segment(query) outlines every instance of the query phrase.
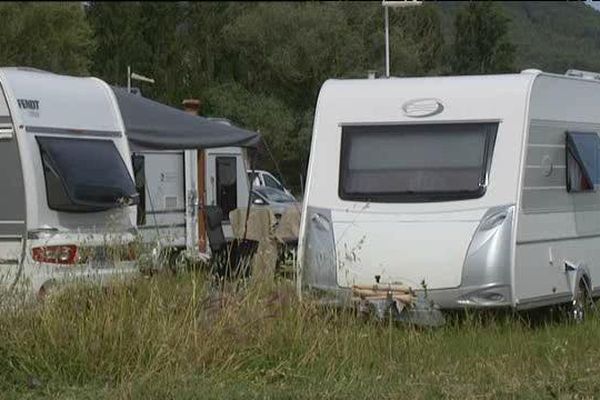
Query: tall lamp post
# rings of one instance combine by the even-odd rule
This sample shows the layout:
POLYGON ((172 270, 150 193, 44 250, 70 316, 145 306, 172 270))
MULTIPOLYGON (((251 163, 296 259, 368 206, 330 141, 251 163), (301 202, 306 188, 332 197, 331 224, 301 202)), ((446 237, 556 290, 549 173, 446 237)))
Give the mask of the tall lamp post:
POLYGON ((131 94, 131 81, 132 79, 140 81, 147 82, 152 84, 156 83, 154 79, 143 76, 131 71, 131 67, 127 65, 127 92, 131 94))
POLYGON ((385 21, 385 52, 386 74, 386 78, 390 78, 390 59, 389 36, 389 7, 398 7, 417 6, 421 5, 421 1, 416 0, 394 1, 382 0, 382 6, 384 7, 385 21))

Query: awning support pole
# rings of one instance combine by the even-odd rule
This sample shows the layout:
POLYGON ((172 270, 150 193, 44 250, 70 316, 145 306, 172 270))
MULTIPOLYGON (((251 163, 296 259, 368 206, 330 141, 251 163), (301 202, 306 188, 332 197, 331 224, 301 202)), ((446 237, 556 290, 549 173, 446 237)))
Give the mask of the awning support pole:
POLYGON ((128 64, 127 69, 127 92, 130 93, 131 93, 131 68, 128 64))

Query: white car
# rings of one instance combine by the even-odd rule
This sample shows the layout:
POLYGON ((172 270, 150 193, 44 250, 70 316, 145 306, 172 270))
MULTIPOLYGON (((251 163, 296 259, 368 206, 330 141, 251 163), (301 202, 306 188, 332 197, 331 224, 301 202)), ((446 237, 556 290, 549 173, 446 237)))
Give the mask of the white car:
POLYGON ((288 194, 288 195, 292 195, 290 191, 282 185, 280 181, 273 176, 270 172, 262 170, 247 170, 248 178, 252 185, 252 188, 259 188, 264 187, 276 189, 284 192, 288 194))
POLYGON ((281 216, 288 208, 293 207, 301 208, 301 206, 294 197, 280 190, 268 187, 259 187, 252 190, 250 195, 251 197, 252 204, 256 206, 267 206, 271 208, 277 218, 280 218, 281 216))

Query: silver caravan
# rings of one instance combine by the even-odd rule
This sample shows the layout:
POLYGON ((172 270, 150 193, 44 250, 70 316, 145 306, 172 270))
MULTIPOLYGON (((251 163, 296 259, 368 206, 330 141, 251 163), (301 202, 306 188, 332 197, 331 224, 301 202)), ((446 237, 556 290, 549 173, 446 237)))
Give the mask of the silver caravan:
POLYGON ((391 284, 402 283, 424 293, 442 309, 511 307, 523 309, 574 301, 586 293, 600 295, 600 139, 600 81, 592 74, 572 70, 565 76, 526 70, 519 74, 471 76, 348 80, 329 80, 323 85, 317 103, 299 245, 299 264, 302 287, 346 296, 354 285, 391 284))
POLYGON ((119 111, 113 94, 108 85, 98 79, 72 77, 24 68, 1 68, 0 73, 0 207, 0 273, 3 284, 11 287, 22 282, 35 294, 43 293, 50 285, 69 279, 103 279, 125 272, 135 272, 135 266, 128 250, 128 244, 134 237, 132 231, 135 227, 135 206, 137 195, 133 181, 129 149, 119 111), (106 254, 108 246, 123 253, 116 259, 106 254))

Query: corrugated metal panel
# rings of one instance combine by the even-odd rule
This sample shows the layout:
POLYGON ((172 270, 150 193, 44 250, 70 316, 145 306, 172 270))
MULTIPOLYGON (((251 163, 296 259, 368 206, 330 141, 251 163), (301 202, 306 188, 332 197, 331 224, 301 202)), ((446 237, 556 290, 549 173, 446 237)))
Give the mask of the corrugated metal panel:
POLYGON ((574 130, 599 131, 600 126, 587 124, 552 121, 532 121, 530 129, 525 172, 522 201, 522 205, 524 213, 548 213, 596 210, 600 209, 600 201, 597 193, 579 193, 576 199, 572 194, 568 193, 566 187, 565 142, 566 132, 574 130))

